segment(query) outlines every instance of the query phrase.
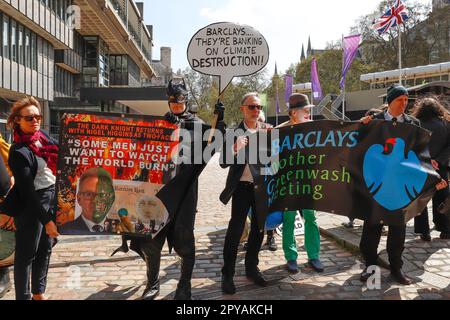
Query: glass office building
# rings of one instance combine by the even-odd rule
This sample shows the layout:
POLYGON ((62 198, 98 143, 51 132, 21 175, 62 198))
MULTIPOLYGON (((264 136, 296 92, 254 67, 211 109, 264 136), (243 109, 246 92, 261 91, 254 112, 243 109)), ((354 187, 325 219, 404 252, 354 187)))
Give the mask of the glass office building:
MULTIPOLYGON (((43 127, 57 137, 60 118, 65 111, 96 111, 130 113, 135 112, 132 108, 118 101, 105 98, 96 99, 97 96, 106 96, 95 92, 116 87, 125 88, 138 88, 155 74, 151 66, 152 36, 143 21, 143 3, 136 3, 131 0, 84 1, 80 0, 0 0, 0 131, 7 139, 10 133, 5 125, 8 112, 15 101, 30 94, 40 100, 43 110, 43 127), (83 91, 88 89, 89 95, 83 95, 83 91)), ((124 102, 129 98, 125 89, 120 99, 124 102)))

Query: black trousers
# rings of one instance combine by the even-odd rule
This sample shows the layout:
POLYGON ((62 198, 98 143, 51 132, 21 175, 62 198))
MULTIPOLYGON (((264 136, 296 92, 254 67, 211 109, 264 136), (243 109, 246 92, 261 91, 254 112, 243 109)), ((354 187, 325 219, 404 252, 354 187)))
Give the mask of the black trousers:
POLYGON ((197 182, 195 182, 193 187, 187 190, 179 212, 173 221, 170 221, 168 225, 162 229, 154 239, 140 239, 138 243, 147 265, 147 275, 148 285, 153 286, 159 283, 159 277, 161 254, 162 249, 167 237, 170 245, 181 259, 181 275, 179 281, 179 286, 189 285, 191 280, 195 262, 195 244, 194 229, 197 201, 197 182))
POLYGON ((239 243, 240 238, 243 232, 247 215, 250 208, 252 208, 251 224, 251 228, 248 240, 248 245, 245 258, 245 264, 246 272, 252 272, 256 271, 259 262, 258 255, 261 248, 262 241, 264 236, 264 232, 260 232, 257 221, 257 216, 255 207, 254 186, 252 183, 240 182, 233 194, 232 201, 231 219, 230 219, 225 239, 223 253, 224 265, 222 269, 222 273, 227 276, 234 276, 235 272, 235 267, 239 243))
MULTIPOLYGON (((377 251, 381 236, 383 224, 370 224, 365 222, 360 243, 360 249, 365 261, 366 267, 373 265, 377 265, 377 261, 378 255, 377 251)), ((403 264, 402 255, 404 247, 406 232, 406 225, 402 226, 389 226, 387 241, 387 251, 391 270, 400 270, 403 264)))
MULTIPOLYGON (((14 267, 14 281, 16 300, 31 300, 31 294, 45 294, 48 270, 52 249, 53 239, 49 238, 42 224, 32 212, 22 212, 14 218, 16 229, 15 235, 16 241, 14 267), (31 293, 30 290, 30 274, 31 276, 31 293)), ((54 186, 37 192, 44 207, 49 210, 53 203, 55 192, 54 186)))
MULTIPOLYGON (((433 222, 435 226, 436 230, 446 234, 450 234, 450 218, 447 216, 438 212, 439 205, 445 201, 449 194, 449 187, 446 188, 435 192, 435 193, 432 199, 432 204, 433 222)), ((426 207, 419 216, 415 217, 414 224, 414 229, 415 233, 419 233, 424 234, 430 232, 430 228, 428 216, 428 208, 426 207)), ((448 180, 448 171, 438 171, 442 178, 448 180)))

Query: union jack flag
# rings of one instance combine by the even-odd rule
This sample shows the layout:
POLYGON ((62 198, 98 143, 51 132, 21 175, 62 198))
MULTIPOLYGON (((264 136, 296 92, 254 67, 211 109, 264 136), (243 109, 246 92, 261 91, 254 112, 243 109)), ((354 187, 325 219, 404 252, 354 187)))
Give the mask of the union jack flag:
POLYGON ((395 0, 395 4, 389 8, 386 12, 374 25, 374 29, 376 29, 380 35, 384 33, 391 28, 404 23, 408 18, 406 6, 402 2, 401 0, 395 0))

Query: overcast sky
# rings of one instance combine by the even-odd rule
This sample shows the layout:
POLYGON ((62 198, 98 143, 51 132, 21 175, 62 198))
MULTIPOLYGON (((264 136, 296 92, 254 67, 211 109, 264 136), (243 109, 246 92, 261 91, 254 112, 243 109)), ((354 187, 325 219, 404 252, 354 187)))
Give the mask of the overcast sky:
MULTIPOLYGON (((176 0, 154 1, 144 0, 145 23, 153 25, 154 42, 153 59, 160 59, 160 46, 168 46, 172 48, 172 70, 184 69, 189 66, 186 56, 187 45, 194 34, 200 29, 211 23, 225 21, 246 24, 260 31, 266 39, 270 47, 269 72, 272 74, 276 60, 279 72, 284 72, 290 64, 298 62, 300 57, 302 44, 307 46, 308 36, 311 36, 312 47, 316 49, 322 49, 326 46, 327 42, 339 40, 342 35, 348 35, 351 27, 359 17, 374 11, 377 7, 379 0, 346 0, 342 1, 332 0, 210 0, 176 0)), ((431 0, 405 0, 406 4, 416 2, 431 4, 431 0)))

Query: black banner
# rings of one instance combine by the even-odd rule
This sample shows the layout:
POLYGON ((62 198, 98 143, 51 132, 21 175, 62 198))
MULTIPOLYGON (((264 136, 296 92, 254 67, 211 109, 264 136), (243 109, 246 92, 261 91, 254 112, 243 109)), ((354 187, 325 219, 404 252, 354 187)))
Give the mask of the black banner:
POLYGON ((273 130, 267 133, 258 132, 259 152, 272 155, 270 164, 251 165, 251 170, 255 180, 255 192, 257 210, 261 229, 268 213, 282 210, 313 209, 365 220, 374 223, 382 222, 388 225, 401 225, 420 213, 434 193, 436 183, 439 181, 439 176, 432 167, 428 150, 429 132, 414 125, 375 120, 367 125, 356 122, 341 122, 324 120, 311 122, 273 130), (267 137, 267 143, 261 143, 267 137))

